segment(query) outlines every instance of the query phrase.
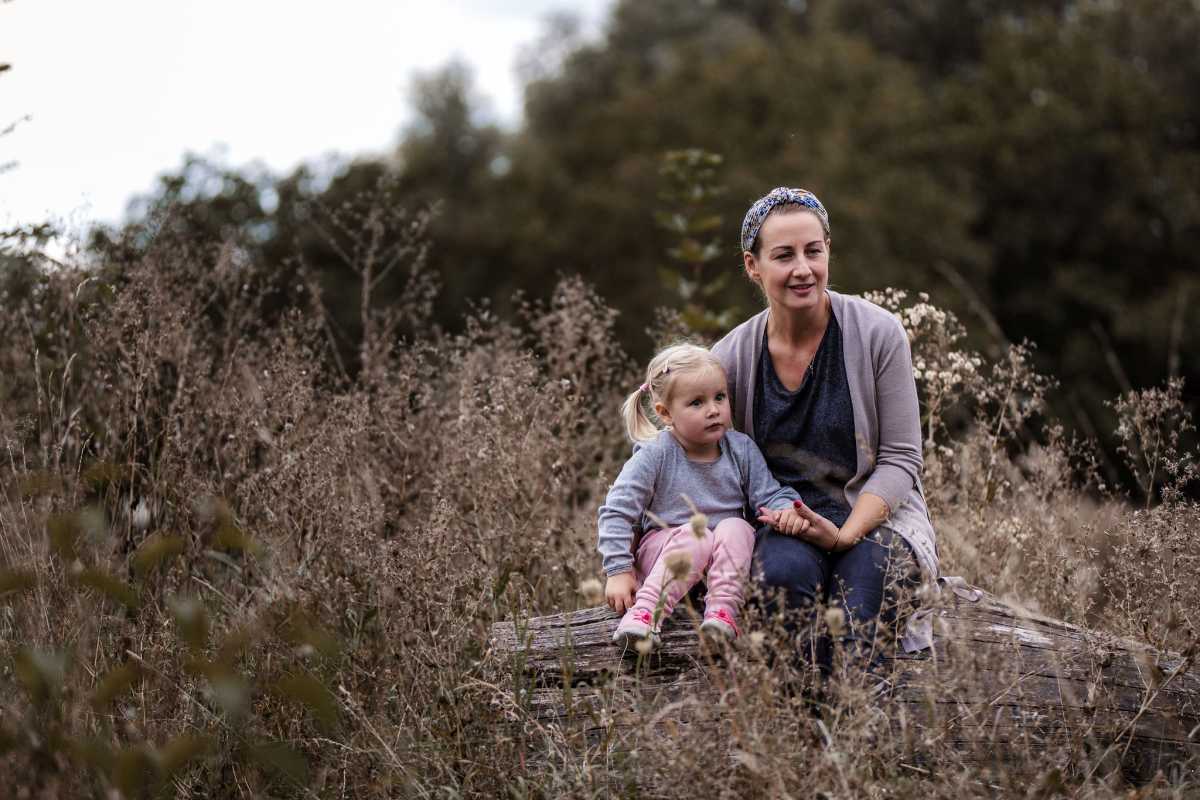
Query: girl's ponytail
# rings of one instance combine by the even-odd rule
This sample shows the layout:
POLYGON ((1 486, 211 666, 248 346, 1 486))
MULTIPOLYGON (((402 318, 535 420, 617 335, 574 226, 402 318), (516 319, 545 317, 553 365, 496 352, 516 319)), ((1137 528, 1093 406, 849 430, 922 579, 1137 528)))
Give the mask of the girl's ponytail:
POLYGON ((651 394, 648 387, 644 384, 626 398, 622 406, 622 416, 627 434, 632 441, 637 442, 651 440, 658 435, 659 429, 647 414, 642 400, 651 394))
POLYGON ((674 379, 680 375, 704 369, 714 369, 724 375, 720 361, 708 349, 689 343, 680 343, 660 351, 651 361, 646 372, 645 382, 626 398, 622 406, 622 416, 629 438, 636 443, 653 439, 658 435, 660 429, 655 417, 650 416, 646 407, 656 402, 669 403, 674 379))

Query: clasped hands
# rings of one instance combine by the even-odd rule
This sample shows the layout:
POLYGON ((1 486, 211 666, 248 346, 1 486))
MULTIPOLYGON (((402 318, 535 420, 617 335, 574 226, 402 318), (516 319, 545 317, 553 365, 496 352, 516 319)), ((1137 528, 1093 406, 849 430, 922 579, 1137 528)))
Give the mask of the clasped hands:
POLYGON ((782 533, 800 538, 826 551, 841 550, 850 546, 853 542, 842 536, 839 527, 823 516, 814 511, 798 499, 792 507, 778 510, 760 507, 757 519, 761 523, 770 525, 782 533))

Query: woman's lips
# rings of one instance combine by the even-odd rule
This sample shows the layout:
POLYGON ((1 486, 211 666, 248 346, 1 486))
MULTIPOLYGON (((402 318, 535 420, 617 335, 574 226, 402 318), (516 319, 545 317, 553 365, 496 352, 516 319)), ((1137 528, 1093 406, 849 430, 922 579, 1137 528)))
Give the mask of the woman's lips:
POLYGON ((805 294, 812 290, 815 286, 814 282, 809 284, 803 284, 789 285, 789 290, 801 294, 805 294))

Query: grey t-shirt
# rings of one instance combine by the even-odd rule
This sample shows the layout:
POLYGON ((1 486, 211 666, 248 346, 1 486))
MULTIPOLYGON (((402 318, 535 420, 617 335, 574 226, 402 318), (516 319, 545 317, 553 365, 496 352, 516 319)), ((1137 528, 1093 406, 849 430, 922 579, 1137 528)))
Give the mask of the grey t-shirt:
POLYGON ((707 518, 710 530, 723 520, 732 517, 745 518, 745 508, 756 512, 761 505, 775 510, 789 507, 799 497, 792 489, 781 486, 772 476, 759 449, 748 435, 730 430, 721 438, 719 459, 710 463, 689 461, 683 448, 669 431, 663 429, 655 439, 635 444, 633 455, 625 464, 599 510, 598 518, 599 536, 598 545, 606 575, 612 575, 633 570, 632 539, 635 525, 647 530, 660 526, 645 513, 651 512, 672 528, 687 523, 692 513, 683 495, 687 496, 707 518))
POLYGON ((841 331, 836 318, 831 315, 824 335, 800 387, 793 391, 787 389, 777 375, 764 334, 754 399, 754 438, 760 445, 767 464, 776 480, 796 490, 810 508, 841 527, 851 511, 843 487, 855 475, 857 454, 852 401, 844 365, 841 331))

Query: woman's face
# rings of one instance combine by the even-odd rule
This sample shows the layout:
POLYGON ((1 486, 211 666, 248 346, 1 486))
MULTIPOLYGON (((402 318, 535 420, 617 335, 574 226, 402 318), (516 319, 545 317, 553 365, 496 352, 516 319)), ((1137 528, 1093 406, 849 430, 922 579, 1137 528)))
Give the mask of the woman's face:
POLYGON ((772 309, 781 312, 802 312, 821 308, 828 281, 829 253, 829 241, 825 238, 821 223, 815 214, 805 211, 770 214, 760 228, 758 257, 748 251, 744 252, 744 262, 747 275, 761 286, 772 309))

